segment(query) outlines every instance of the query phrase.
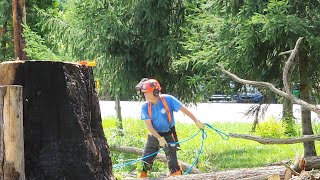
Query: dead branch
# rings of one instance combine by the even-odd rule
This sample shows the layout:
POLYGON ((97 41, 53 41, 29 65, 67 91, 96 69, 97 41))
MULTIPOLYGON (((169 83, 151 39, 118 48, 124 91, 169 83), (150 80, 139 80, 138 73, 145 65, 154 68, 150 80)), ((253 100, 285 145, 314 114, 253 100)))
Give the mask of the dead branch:
MULTIPOLYGON (((230 77, 237 82, 241 83, 242 84, 246 84, 268 88, 275 93, 281 96, 291 100, 296 103, 316 113, 320 116, 320 108, 315 105, 311 104, 308 103, 300 99, 293 96, 288 87, 287 77, 283 78, 284 82, 282 83, 286 84, 285 91, 287 92, 282 91, 278 89, 272 84, 268 82, 256 81, 247 80, 240 78, 236 75, 226 70, 225 70, 224 66, 220 63, 217 63, 218 67, 222 72, 230 77)), ((287 62, 285 67, 283 76, 287 76, 288 71, 296 54, 297 54, 298 48, 301 42, 302 38, 299 38, 294 49, 291 54, 287 62)))
POLYGON ((279 53, 279 57, 280 55, 291 54, 293 50, 289 50, 284 52, 279 53))
POLYGON ((288 165, 286 163, 280 162, 280 163, 286 167, 286 168, 292 172, 292 174, 296 175, 294 176, 299 176, 300 174, 293 169, 288 165))
POLYGON ((267 138, 261 137, 245 134, 229 134, 230 137, 237 138, 245 139, 250 140, 256 141, 262 144, 293 144, 298 143, 311 141, 320 140, 320 135, 304 135, 300 137, 294 138, 287 138, 283 139, 277 138, 267 138))
MULTIPOLYGON (((143 149, 134 147, 124 146, 110 146, 110 149, 116 151, 120 152, 136 154, 137 155, 142 155, 143 153, 143 149)), ((160 159, 159 160, 166 163, 167 161, 166 156, 162 153, 158 153, 156 157, 156 159, 160 159)), ((200 170, 194 167, 190 170, 189 174, 198 174, 203 173, 200 170)), ((180 162, 183 170, 184 171, 188 170, 191 165, 188 164, 184 162, 180 162)))
POLYGON ((284 68, 283 69, 283 81, 285 92, 289 95, 290 99, 296 98, 292 95, 292 94, 290 90, 290 86, 288 82, 288 78, 289 70, 293 63, 295 57, 298 52, 298 49, 301 43, 303 38, 301 37, 299 37, 299 38, 296 43, 296 44, 289 57, 285 64, 284 68))

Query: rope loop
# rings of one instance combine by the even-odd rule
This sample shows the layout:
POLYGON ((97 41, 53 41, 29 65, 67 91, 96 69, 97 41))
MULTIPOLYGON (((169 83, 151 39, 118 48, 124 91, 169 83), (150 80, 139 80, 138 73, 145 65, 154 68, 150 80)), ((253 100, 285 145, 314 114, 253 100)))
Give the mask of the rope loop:
MULTIPOLYGON (((167 144, 178 144, 186 142, 192 139, 197 136, 201 131, 202 133, 201 135, 202 139, 201 143, 197 156, 190 167, 188 169, 183 175, 187 175, 197 162, 203 150, 204 140, 208 138, 208 136, 204 129, 200 129, 199 131, 187 139, 177 142, 171 142, 167 144)), ((116 169, 119 168, 132 164, 136 162, 141 161, 147 158, 157 154, 161 151, 163 151, 166 147, 162 148, 160 150, 148 155, 131 161, 122 164, 118 164, 111 166, 116 169)), ((205 123, 206 126, 215 131, 219 134, 219 136, 225 140, 227 140, 229 139, 229 135, 215 128, 209 124, 205 123)))
POLYGON ((219 136, 225 140, 228 140, 229 139, 229 135, 228 135, 225 133, 215 128, 209 124, 205 123, 205 125, 209 127, 211 129, 215 131, 219 134, 219 136))

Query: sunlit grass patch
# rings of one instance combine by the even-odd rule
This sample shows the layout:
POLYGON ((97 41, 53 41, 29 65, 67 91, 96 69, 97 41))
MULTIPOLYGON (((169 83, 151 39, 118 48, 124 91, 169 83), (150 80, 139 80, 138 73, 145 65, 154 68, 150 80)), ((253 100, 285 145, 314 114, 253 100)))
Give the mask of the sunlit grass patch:
MULTIPOLYGON (((302 143, 281 145, 264 145, 254 141, 247 140, 236 138, 230 138, 227 140, 222 139, 217 132, 207 127, 206 127, 205 131, 208 137, 204 140, 203 151, 200 156, 199 161, 195 166, 204 172, 211 172, 239 168, 248 168, 266 166, 275 162, 286 160, 294 161, 294 157, 297 155, 303 155, 303 147, 302 143)), ((148 132, 143 121, 138 119, 123 119, 123 136, 119 136, 114 133, 114 131, 117 127, 115 118, 108 118, 103 120, 103 126, 105 134, 109 144, 110 145, 132 146, 134 147, 143 148, 145 143, 148 132)), ((191 164, 198 155, 202 140, 201 131, 198 135, 186 142, 181 143, 181 149, 178 153, 178 160, 191 164)), ((252 123, 210 123, 211 126, 227 134, 229 133, 238 134, 250 134, 252 123)), ((200 131, 194 124, 187 124, 177 123, 176 128, 178 135, 179 141, 184 141, 200 131)), ((111 151, 112 160, 114 164, 123 163, 128 162, 126 161, 139 158, 141 156, 111 151)), ((140 162, 138 162, 120 169, 114 169, 115 173, 124 177, 125 173, 136 171, 140 168, 140 162)), ((152 170, 163 173, 167 173, 167 165, 159 161, 156 161, 152 170)), ((320 143, 316 142, 316 149, 320 149, 320 143)), ((158 175, 155 172, 153 176, 158 175)))

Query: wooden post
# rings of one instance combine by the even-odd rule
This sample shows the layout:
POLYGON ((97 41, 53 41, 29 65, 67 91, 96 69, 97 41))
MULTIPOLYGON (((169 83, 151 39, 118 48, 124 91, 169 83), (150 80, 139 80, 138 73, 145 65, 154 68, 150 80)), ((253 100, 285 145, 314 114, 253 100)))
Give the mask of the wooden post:
POLYGON ((25 180, 25 172, 24 151, 23 128, 23 111, 22 90, 22 86, 14 85, 8 86, 0 86, 0 164, 4 166, 0 166, 0 179, 7 180, 25 180))

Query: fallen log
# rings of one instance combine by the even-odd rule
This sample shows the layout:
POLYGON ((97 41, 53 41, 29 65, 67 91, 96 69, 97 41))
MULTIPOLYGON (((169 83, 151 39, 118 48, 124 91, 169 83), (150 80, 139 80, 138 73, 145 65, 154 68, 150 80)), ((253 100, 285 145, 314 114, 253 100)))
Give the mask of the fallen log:
POLYGON ((170 180, 174 179, 185 180, 194 180, 205 179, 216 180, 214 179, 221 180, 236 180, 240 179, 245 180, 266 180, 273 176, 274 175, 279 175, 280 179, 284 179, 284 173, 286 169, 286 167, 282 166, 270 166, 266 167, 254 168, 236 169, 227 171, 216 172, 212 173, 194 174, 185 175, 179 176, 175 176, 156 178, 151 178, 154 180, 170 180))
MULTIPOLYGON (((110 146, 111 152, 112 150, 115 151, 127 153, 130 153, 138 155, 142 155, 143 151, 143 149, 134 147, 124 146, 110 146)), ((166 163, 167 161, 165 154, 161 153, 158 153, 156 157, 156 159, 158 159, 163 162, 166 163)), ((188 163, 182 162, 180 161, 181 166, 183 170, 184 171, 188 170, 191 165, 187 164, 188 163)), ((200 170, 194 167, 190 170, 189 174, 198 174, 203 173, 200 170)))
POLYGON ((282 180, 284 177, 284 173, 286 169, 284 166, 269 166, 267 167, 244 169, 238 169, 213 173, 209 173, 201 174, 201 176, 197 175, 198 176, 192 175, 188 175, 179 177, 175 177, 161 178, 159 179, 178 179, 182 180, 211 179, 215 179, 224 180, 222 179, 231 180, 245 179, 256 180, 262 180, 267 179, 273 175, 279 175, 282 180))
MULTIPOLYGON (((302 158, 306 161, 306 165, 304 170, 307 171, 309 171, 313 169, 320 169, 320 157, 318 156, 310 156, 302 158)), ((299 165, 299 162, 296 162, 293 167, 292 169, 299 173, 303 170, 299 165)))
POLYGON ((245 134, 234 134, 230 133, 229 136, 235 138, 239 138, 243 139, 256 141, 262 144, 292 144, 306 142, 311 141, 320 140, 320 135, 304 135, 300 137, 292 138, 267 138, 261 137, 245 134))

